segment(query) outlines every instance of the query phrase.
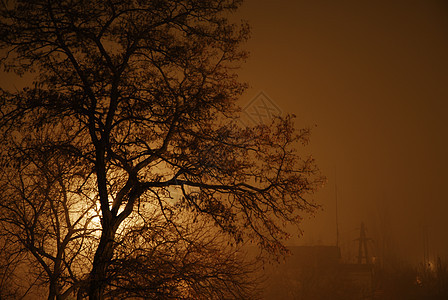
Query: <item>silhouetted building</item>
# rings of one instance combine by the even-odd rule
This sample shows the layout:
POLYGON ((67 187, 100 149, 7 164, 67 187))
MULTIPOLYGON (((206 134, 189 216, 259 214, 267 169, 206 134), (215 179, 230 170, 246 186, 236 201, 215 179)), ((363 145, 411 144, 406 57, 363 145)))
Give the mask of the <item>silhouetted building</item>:
POLYGON ((373 278, 372 265, 368 264, 345 264, 341 263, 341 255, 339 247, 335 246, 298 246, 289 248, 291 255, 286 258, 284 262, 267 268, 266 273, 268 277, 264 295, 264 299, 293 299, 310 300, 331 299, 335 300, 340 299, 348 300, 371 299, 373 278))

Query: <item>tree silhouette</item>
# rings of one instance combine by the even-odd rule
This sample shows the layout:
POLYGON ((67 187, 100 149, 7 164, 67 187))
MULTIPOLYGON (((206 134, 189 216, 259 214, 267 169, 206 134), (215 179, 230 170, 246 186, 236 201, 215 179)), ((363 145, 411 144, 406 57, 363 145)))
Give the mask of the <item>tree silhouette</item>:
POLYGON ((90 225, 98 218, 98 212, 95 212, 97 198, 85 194, 88 190, 82 187, 88 184, 89 178, 77 161, 48 148, 42 148, 44 143, 38 143, 45 139, 45 133, 28 132, 28 139, 20 139, 20 145, 10 145, 7 153, 3 152, 0 187, 2 191, 2 200, 0 204, 0 239, 5 243, 1 253, 19 259, 13 259, 14 268, 5 269, 5 277, 18 276, 17 271, 24 267, 24 261, 27 261, 27 274, 33 274, 35 285, 48 284, 48 299, 63 299, 78 289, 83 280, 81 270, 90 267, 88 262, 93 256, 89 250, 97 244, 94 233, 100 229, 90 225))
MULTIPOLYGON (((62 157, 70 170, 65 183, 69 186, 80 171, 86 183, 76 188, 79 195, 96 201, 102 223, 88 230, 100 229, 89 274, 82 287, 77 287, 80 296, 87 294, 90 299, 103 299, 114 284, 124 289, 125 276, 108 277, 115 271, 125 271, 117 264, 121 234, 127 234, 135 224, 129 221, 146 208, 165 220, 179 237, 191 234, 195 229, 185 231, 181 227, 195 220, 215 225, 217 234, 225 234, 237 243, 248 240, 258 243, 264 249, 277 253, 285 250, 280 241, 288 236, 284 229, 284 223, 299 224, 303 212, 313 212, 316 206, 307 198, 323 180, 311 158, 298 156, 297 147, 308 142, 309 130, 295 130, 292 117, 276 118, 271 126, 241 127, 237 121, 239 108, 234 104, 245 88, 245 84, 239 83, 233 70, 248 56, 239 46, 247 39, 249 32, 247 24, 234 25, 228 21, 228 15, 240 6, 240 1, 226 0, 133 1, 129 0, 91 1, 76 0, 3 0, 0 12, 0 45, 7 54, 2 61, 6 70, 21 74, 34 71, 35 79, 32 85, 18 92, 2 91, 1 103, 2 155, 7 164, 12 153, 41 153, 48 158, 42 162, 41 170, 52 169, 54 155, 62 157), (180 196, 173 199, 174 191, 180 196)), ((49 203, 46 188, 21 196, 42 198, 44 205, 49 203)), ((139 226, 150 236, 156 226, 139 226)), ((14 166, 20 180, 24 168, 14 166)), ((196 265, 198 261, 187 257, 188 264, 196 265)), ((162 263, 159 256, 147 256, 162 263)), ((179 247, 187 255, 189 247, 179 247)), ((59 184, 59 193, 63 193, 63 185, 59 184)), ((186 261, 174 260, 173 265, 186 261)), ((27 210, 25 218, 32 218, 27 210)), ((210 255, 215 247, 209 247, 210 255)))

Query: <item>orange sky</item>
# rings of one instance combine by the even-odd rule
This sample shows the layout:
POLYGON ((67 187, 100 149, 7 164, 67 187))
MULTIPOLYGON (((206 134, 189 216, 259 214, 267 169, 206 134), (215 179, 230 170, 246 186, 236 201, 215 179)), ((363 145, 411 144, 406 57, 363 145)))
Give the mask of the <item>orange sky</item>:
POLYGON ((411 258, 423 258, 422 227, 428 227, 430 252, 448 258, 448 127, 447 123, 448 105, 448 4, 443 1, 329 1, 247 0, 239 12, 240 17, 249 21, 252 27, 252 38, 247 46, 252 55, 241 71, 241 77, 251 85, 241 102, 243 106, 260 91, 264 91, 283 111, 297 114, 299 125, 315 125, 310 148, 329 181, 326 187, 316 195, 316 200, 324 205, 325 211, 307 223, 304 239, 296 243, 315 243, 330 244, 335 242, 335 195, 335 177, 337 177, 341 241, 343 249, 352 247, 357 236, 360 222, 365 221, 369 234, 378 242, 385 237, 390 240, 398 255, 409 254, 411 258))

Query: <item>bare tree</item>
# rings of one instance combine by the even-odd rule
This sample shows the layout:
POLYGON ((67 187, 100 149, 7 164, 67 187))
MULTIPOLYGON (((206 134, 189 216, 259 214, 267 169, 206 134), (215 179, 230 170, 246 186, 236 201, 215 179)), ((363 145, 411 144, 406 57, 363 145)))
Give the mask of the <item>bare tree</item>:
MULTIPOLYGON (((2 249, 1 274, 2 298, 22 298, 30 292, 39 293, 39 286, 48 285, 48 299, 64 299, 76 293, 81 299, 86 291, 86 270, 90 270, 97 241, 97 233, 100 229, 96 200, 85 194, 96 195, 88 188, 90 173, 77 169, 77 164, 69 158, 51 150, 39 151, 41 145, 22 145, 9 148, 19 150, 19 153, 3 152, 1 188, 3 192, 3 200, 0 206, 0 217, 2 249), (28 275, 28 282, 23 282, 23 275, 28 275)), ((249 299, 256 294, 257 282, 251 277, 256 268, 256 264, 242 259, 239 249, 231 246, 206 222, 198 220, 198 215, 177 211, 173 214, 173 207, 161 213, 148 202, 144 210, 137 209, 118 230, 115 241, 115 253, 106 276, 107 288, 104 296, 110 298, 179 299, 223 299, 232 298, 249 299), (183 224, 187 218, 195 218, 195 222, 183 224)))
MULTIPOLYGON (((9 269, 8 277, 28 275, 32 275, 32 284, 24 288, 25 294, 36 284, 40 285, 44 283, 48 284, 48 299, 63 299, 79 288, 84 276, 83 270, 90 270, 89 257, 93 258, 92 252, 87 250, 97 243, 93 233, 99 229, 91 225, 95 218, 100 219, 95 211, 95 198, 91 198, 79 191, 88 183, 89 176, 79 168, 76 162, 50 149, 43 150, 37 145, 33 144, 27 139, 20 139, 22 143, 8 149, 14 149, 18 152, 2 151, 1 178, 2 201, 0 203, 0 221, 1 231, 0 238, 5 241, 2 254, 8 253, 10 264, 15 269, 9 269), (26 270, 23 269, 25 260, 27 263, 26 270)), ((34 131, 27 134, 35 137, 32 141, 41 140, 42 134, 38 140, 34 131)), ((22 288, 22 297, 24 293, 22 288)))
POLYGON ((191 211, 233 238, 236 243, 250 239, 271 252, 284 251, 281 240, 288 236, 283 227, 286 222, 299 225, 303 212, 313 212, 316 206, 308 197, 323 181, 312 158, 298 156, 297 148, 308 141, 309 130, 295 130, 291 116, 276 119, 272 126, 242 128, 237 125, 238 109, 234 103, 246 86, 238 82, 234 70, 247 54, 240 50, 240 44, 248 38, 247 24, 230 24, 226 17, 241 4, 236 0, 204 0, 152 1, 114 0, 106 1, 62 0, 3 0, 0 12, 0 46, 9 54, 2 61, 7 70, 20 74, 32 70, 36 73, 34 85, 17 93, 3 92, 1 112, 2 143, 8 147, 12 140, 34 139, 27 132, 36 128, 59 133, 47 136, 38 149, 56 149, 90 172, 94 182, 93 197, 91 185, 81 186, 79 192, 98 200, 101 216, 101 232, 93 260, 87 290, 90 299, 102 299, 106 292, 120 228, 130 226, 128 220, 138 208, 147 202, 164 214, 171 209, 173 217, 185 210, 191 211), (174 205, 166 201, 167 195, 176 188, 182 195, 174 205))

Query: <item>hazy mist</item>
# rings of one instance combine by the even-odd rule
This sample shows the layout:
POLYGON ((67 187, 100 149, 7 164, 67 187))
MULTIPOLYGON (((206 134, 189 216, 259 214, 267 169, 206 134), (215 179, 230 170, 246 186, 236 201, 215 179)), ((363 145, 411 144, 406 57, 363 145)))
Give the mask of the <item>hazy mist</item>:
POLYGON ((423 258, 423 232, 428 231, 428 246, 431 256, 448 257, 448 241, 446 237, 448 204, 447 175, 448 127, 446 123, 448 80, 448 7, 444 1, 264 1, 248 0, 238 14, 252 25, 252 37, 248 44, 251 55, 241 72, 242 78, 250 83, 250 87, 241 103, 246 104, 262 90, 285 112, 297 114, 297 124, 313 127, 310 149, 329 182, 316 196, 316 200, 323 205, 323 212, 306 222, 304 236, 290 242, 295 245, 309 244, 335 245, 336 241, 335 189, 337 185, 340 243, 343 257, 353 255, 361 221, 365 222, 368 234, 373 240, 371 246, 379 251, 385 245, 400 258, 417 262, 423 258))

